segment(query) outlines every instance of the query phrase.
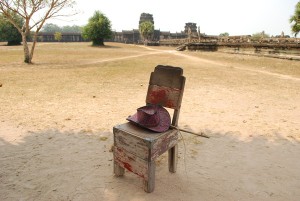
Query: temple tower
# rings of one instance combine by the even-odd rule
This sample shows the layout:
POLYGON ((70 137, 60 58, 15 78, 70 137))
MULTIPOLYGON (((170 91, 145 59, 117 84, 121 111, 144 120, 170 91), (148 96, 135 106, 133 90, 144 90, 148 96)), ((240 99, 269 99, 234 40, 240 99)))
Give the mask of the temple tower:
POLYGON ((148 13, 142 13, 140 17, 139 24, 139 25, 143 22, 148 21, 152 22, 154 26, 154 24, 153 15, 148 13))
POLYGON ((188 22, 190 23, 186 23, 185 26, 184 33, 188 35, 195 36, 199 35, 198 34, 197 28, 197 24, 195 23, 194 23, 188 22))

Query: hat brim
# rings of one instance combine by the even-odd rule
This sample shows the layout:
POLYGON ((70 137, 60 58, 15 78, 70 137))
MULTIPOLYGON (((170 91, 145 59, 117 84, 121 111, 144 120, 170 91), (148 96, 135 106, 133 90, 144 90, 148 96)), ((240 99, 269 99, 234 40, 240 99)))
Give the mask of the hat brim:
POLYGON ((146 128, 152 131, 157 132, 164 132, 168 130, 171 122, 169 113, 163 108, 164 109, 158 109, 158 111, 160 118, 159 124, 155 126, 145 126, 139 123, 137 116, 137 113, 136 113, 133 115, 126 118, 127 120, 136 124, 144 128, 146 128))

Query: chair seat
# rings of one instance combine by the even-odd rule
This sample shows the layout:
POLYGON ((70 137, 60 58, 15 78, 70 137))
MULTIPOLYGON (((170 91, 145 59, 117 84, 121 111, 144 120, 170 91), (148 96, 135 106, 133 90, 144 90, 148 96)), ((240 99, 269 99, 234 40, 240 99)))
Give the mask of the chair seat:
POLYGON ((114 138, 114 142, 115 142, 114 146, 122 149, 144 160, 149 161, 153 160, 157 157, 165 152, 169 149, 177 144, 178 140, 178 131, 175 129, 170 129, 165 132, 161 133, 151 132, 153 131, 148 130, 129 122, 113 127, 114 138))

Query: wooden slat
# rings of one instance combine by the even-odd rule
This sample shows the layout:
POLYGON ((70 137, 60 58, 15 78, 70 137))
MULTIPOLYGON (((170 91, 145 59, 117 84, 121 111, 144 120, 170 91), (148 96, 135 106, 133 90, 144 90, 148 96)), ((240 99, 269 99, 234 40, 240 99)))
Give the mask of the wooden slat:
POLYGON ((141 158, 145 160, 148 160, 150 145, 148 146, 143 139, 139 138, 136 137, 130 134, 116 128, 114 128, 114 145, 119 147, 131 153, 136 155, 141 158))
POLYGON ((155 85, 168 87, 178 89, 183 89, 183 84, 185 79, 186 78, 182 76, 183 72, 183 71, 180 67, 162 66, 160 65, 156 67, 154 72, 151 73, 149 84, 151 85, 155 85))
POLYGON ((155 161, 152 161, 148 163, 148 180, 144 179, 144 188, 145 192, 150 193, 154 191, 155 185, 155 170, 156 168, 155 161))
POLYGON ((155 158, 156 158, 168 150, 172 147, 173 147, 177 144, 178 140, 178 131, 174 129, 173 128, 173 132, 169 132, 168 134, 163 136, 160 138, 159 138, 154 142, 150 151, 150 154, 151 160, 155 160, 155 158))
POLYGON ((175 173, 177 169, 178 152, 178 144, 175 145, 175 146, 168 150, 168 162, 169 172, 175 173))
POLYGON ((149 104, 158 104, 162 106, 174 109, 179 109, 181 105, 181 101, 180 100, 182 96, 181 95, 181 90, 173 88, 164 87, 155 85, 149 85, 146 99, 146 103, 149 104))
POLYGON ((136 174, 143 178, 144 180, 148 180, 148 175, 149 171, 148 162, 140 158, 135 155, 130 153, 123 149, 119 147, 114 147, 114 160, 117 164, 123 168, 127 169, 127 170, 136 174))
POLYGON ((119 164, 114 161, 114 172, 115 176, 120 177, 118 176, 123 176, 125 172, 125 169, 122 167, 118 165, 119 164))
MULTIPOLYGON (((150 141, 154 140, 159 137, 161 133, 154 133, 153 131, 146 129, 131 122, 127 122, 127 123, 120 124, 113 127, 113 131, 114 133, 119 132, 119 130, 125 133, 127 133, 134 137, 136 137, 142 139, 147 139, 145 143, 148 141, 150 141)), ((149 147, 151 146, 146 145, 149 147)))
POLYGON ((177 67, 165 65, 157 65, 154 70, 154 72, 161 73, 162 73, 166 72, 171 73, 175 76, 179 76, 183 75, 183 69, 181 67, 177 67))

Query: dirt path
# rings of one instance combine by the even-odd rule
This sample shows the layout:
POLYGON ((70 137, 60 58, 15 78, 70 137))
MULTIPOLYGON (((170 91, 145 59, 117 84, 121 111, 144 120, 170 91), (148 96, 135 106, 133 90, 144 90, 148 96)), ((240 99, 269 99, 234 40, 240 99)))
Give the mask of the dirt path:
MULTIPOLYGON (((199 62, 204 63, 211 64, 215 66, 225 67, 229 67, 227 65, 221 62, 217 62, 212 60, 200 58, 195 56, 188 55, 181 52, 179 52, 175 50, 159 50, 148 47, 143 47, 145 48, 149 50, 150 50, 162 53, 168 53, 173 54, 177 56, 184 57, 191 61, 195 62, 199 62)), ((233 68, 238 69, 244 71, 248 71, 257 73, 261 73, 272 76, 282 79, 288 79, 300 82, 300 78, 294 77, 287 75, 280 74, 278 73, 274 73, 266 71, 248 68, 246 67, 240 67, 236 66, 233 68)), ((147 55, 142 55, 145 56, 147 55)))
POLYGON ((85 62, 80 63, 80 65, 89 65, 101 63, 106 62, 112 62, 122 60, 132 59, 135 58, 148 56, 158 54, 160 54, 164 52, 160 52, 154 51, 156 52, 152 52, 135 55, 122 57, 121 57, 109 59, 104 59, 91 61, 85 62))

